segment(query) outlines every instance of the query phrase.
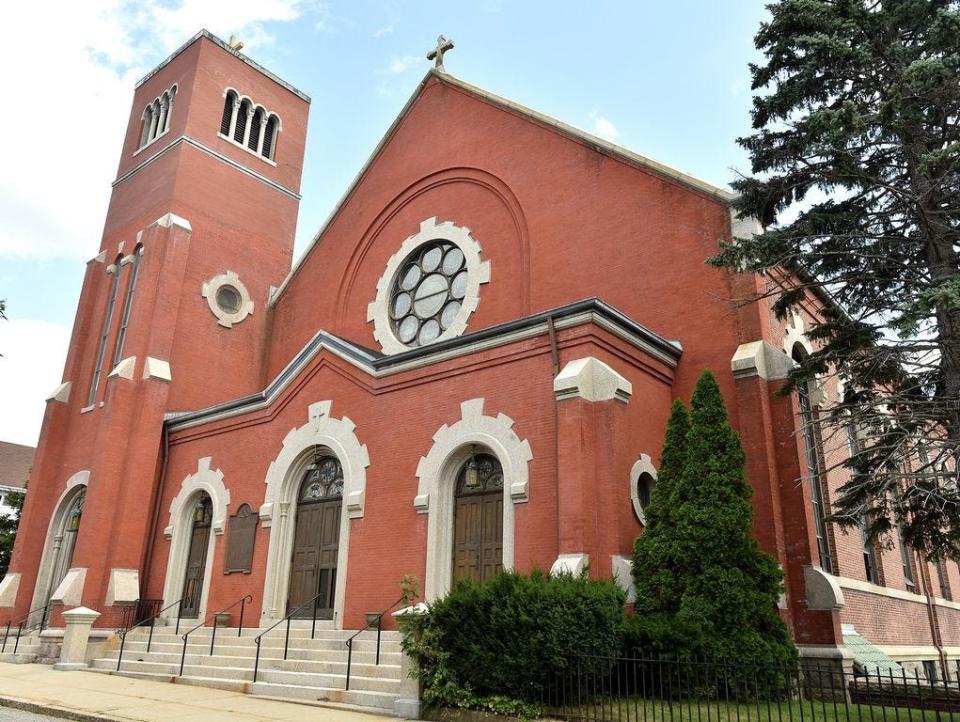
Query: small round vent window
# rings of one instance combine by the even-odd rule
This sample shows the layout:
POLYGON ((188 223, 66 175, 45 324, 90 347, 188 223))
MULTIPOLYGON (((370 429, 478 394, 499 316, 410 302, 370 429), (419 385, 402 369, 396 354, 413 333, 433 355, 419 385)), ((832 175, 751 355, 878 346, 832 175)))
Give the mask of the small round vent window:
POLYGON ((225 284, 218 289, 216 296, 217 304, 224 313, 233 314, 240 310, 242 299, 238 290, 233 285, 225 284))
POLYGON ((240 280, 237 274, 232 271, 226 271, 203 283, 201 290, 201 294, 207 301, 210 311, 216 317, 218 325, 229 328, 242 321, 249 315, 254 312, 254 303, 246 287, 240 280))

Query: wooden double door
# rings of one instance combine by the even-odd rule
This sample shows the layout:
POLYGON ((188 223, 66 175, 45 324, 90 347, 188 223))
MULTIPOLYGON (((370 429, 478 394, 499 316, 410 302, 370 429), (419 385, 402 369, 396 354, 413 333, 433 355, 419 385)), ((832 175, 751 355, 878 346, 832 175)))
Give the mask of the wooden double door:
POLYGON ((342 504, 342 471, 336 459, 328 456, 306 472, 297 508, 287 613, 297 610, 293 616, 301 618, 331 619, 334 613, 342 504))
POLYGON ((456 487, 454 511, 453 580, 468 579, 478 582, 489 580, 503 570, 503 473, 497 458, 488 454, 474 454, 461 470, 456 487))
POLYGON ((203 495, 195 504, 192 516, 192 527, 185 573, 180 614, 186 618, 197 618, 200 612, 202 593, 204 584, 212 516, 212 504, 209 496, 203 495))

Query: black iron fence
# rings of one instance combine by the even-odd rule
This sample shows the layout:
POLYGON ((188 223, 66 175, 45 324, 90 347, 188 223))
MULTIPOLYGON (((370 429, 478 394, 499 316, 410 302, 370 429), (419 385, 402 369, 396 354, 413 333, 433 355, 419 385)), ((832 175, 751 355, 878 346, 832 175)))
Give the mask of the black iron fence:
POLYGON ((857 672, 843 666, 840 660, 825 662, 803 660, 797 664, 783 665, 732 663, 725 660, 687 660, 652 657, 613 658, 581 657, 569 661, 565 671, 543 680, 539 701, 544 718, 577 722, 926 722, 960 722, 960 686, 956 677, 947 679, 938 665, 935 675, 919 665, 911 669, 897 665, 857 672))

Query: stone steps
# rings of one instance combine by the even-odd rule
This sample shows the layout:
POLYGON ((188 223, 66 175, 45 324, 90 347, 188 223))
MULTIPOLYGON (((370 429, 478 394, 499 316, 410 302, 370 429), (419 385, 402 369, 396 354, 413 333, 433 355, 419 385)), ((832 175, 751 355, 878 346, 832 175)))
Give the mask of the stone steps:
POLYGON ((354 631, 318 627, 312 640, 309 622, 290 629, 287 659, 283 659, 286 632, 284 624, 264 636, 261 643, 257 683, 252 682, 257 647, 253 639, 263 630, 245 628, 238 637, 236 628, 218 628, 212 656, 210 652, 211 627, 198 629, 189 635, 184 661, 183 676, 179 675, 183 641, 172 626, 154 627, 150 651, 146 652, 149 629, 141 628, 128 633, 119 672, 117 668, 119 644, 91 663, 91 671, 147 679, 196 685, 321 705, 345 705, 392 713, 401 693, 402 680, 400 634, 392 631, 382 633, 380 663, 376 664, 376 632, 367 631, 355 640, 351 664, 350 691, 345 690, 348 653, 345 643, 354 631))

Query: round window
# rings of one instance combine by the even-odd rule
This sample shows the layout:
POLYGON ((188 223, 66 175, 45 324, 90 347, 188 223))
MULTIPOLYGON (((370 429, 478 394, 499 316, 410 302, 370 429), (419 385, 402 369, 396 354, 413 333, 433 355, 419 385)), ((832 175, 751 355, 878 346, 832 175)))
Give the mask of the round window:
POLYGON ((639 477, 637 481, 637 496, 640 508, 645 511, 651 502, 655 481, 649 473, 644 472, 639 477))
POLYGON ((242 302, 242 298, 240 292, 233 286, 228 284, 224 284, 217 290, 216 297, 217 304, 222 311, 229 314, 237 313, 240 309, 242 302))
POLYGON ((390 319, 393 330, 400 342, 410 347, 421 346, 433 342, 455 322, 462 307, 467 290, 468 272, 463 251, 455 244, 446 240, 433 240, 419 247, 403 261, 391 291, 390 302, 390 319))

